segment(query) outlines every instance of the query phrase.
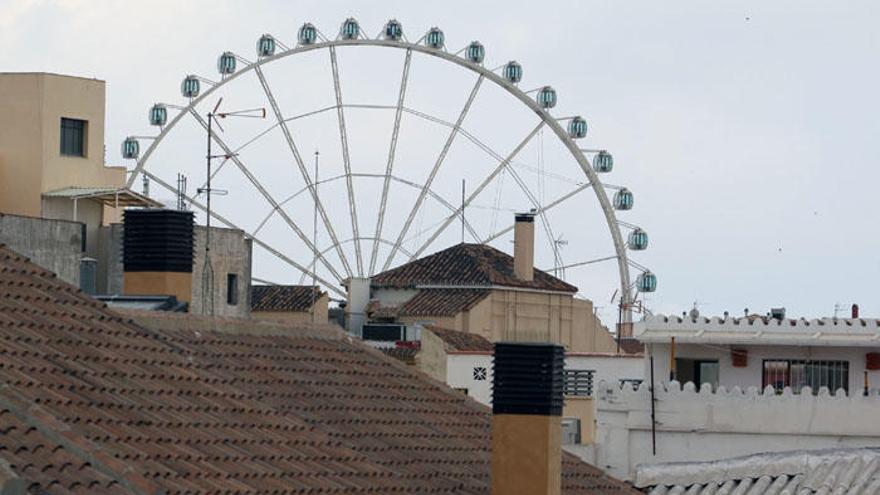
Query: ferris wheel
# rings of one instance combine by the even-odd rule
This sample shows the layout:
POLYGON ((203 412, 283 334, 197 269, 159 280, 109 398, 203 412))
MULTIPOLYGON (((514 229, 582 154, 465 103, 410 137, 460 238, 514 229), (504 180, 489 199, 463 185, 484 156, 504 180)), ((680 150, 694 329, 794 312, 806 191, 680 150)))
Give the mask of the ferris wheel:
POLYGON ((343 298, 342 282, 349 277, 367 277, 460 241, 495 244, 503 250, 514 224, 498 219, 507 212, 533 212, 544 240, 536 244, 536 261, 545 261, 539 268, 575 282, 589 299, 613 301, 621 322, 628 322, 640 295, 656 290, 657 276, 629 256, 648 247, 648 234, 641 228, 617 217, 635 206, 631 190, 600 180, 614 169, 613 156, 601 146, 583 146, 588 134, 588 121, 579 115, 557 116, 558 92, 549 84, 524 89, 524 67, 514 60, 494 66, 486 61, 487 49, 476 40, 457 50, 449 47, 443 31, 433 26, 415 41, 409 41, 400 22, 390 19, 376 36, 369 36, 354 18, 348 18, 334 36, 327 36, 309 22, 302 25, 290 47, 269 33, 258 37, 255 58, 224 51, 217 60, 219 79, 187 74, 180 86, 183 103, 156 103, 149 109, 149 123, 160 130, 155 136, 128 136, 121 145, 123 158, 137 161, 128 179, 128 186, 145 177, 178 199, 178 207, 187 207, 220 224, 244 231, 261 255, 254 260, 254 271, 270 282, 310 278, 343 298), (221 100, 265 108, 263 118, 247 124, 224 123, 219 132, 209 132, 208 142, 218 150, 219 166, 205 174, 204 135, 221 100), (210 195, 186 193, 179 181, 182 172, 203 184, 210 178, 230 191, 210 208, 210 195), (369 103, 359 98, 368 88, 384 94, 369 103), (364 61, 373 52, 382 52, 381 69, 364 61), (476 118, 480 96, 492 90, 483 106, 484 120, 476 118), (610 264, 602 276, 583 275, 592 269, 610 264), (342 60, 356 68, 354 77, 345 77, 342 60), (432 87, 431 91, 415 89, 419 81, 432 87), (323 64, 327 74, 318 77, 318 64, 323 64), (296 69, 282 67, 304 59, 296 69), (423 95, 423 105, 413 101, 423 95))

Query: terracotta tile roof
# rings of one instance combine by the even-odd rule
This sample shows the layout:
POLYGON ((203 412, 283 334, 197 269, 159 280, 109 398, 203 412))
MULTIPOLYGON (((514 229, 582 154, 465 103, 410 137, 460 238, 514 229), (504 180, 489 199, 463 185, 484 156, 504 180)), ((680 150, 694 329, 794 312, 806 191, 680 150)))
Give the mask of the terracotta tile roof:
POLYGON ((399 316, 453 316, 462 311, 470 309, 489 295, 489 290, 485 289, 422 289, 412 298, 400 306, 399 316))
POLYGON ((537 269, 534 270, 534 281, 528 282, 514 276, 513 257, 488 245, 462 243, 387 271, 375 275, 371 281, 372 287, 411 288, 428 285, 488 287, 492 285, 569 292, 578 292, 576 287, 537 269))
POLYGON ((490 341, 479 335, 471 333, 442 328, 434 326, 427 326, 426 329, 435 335, 448 345, 450 351, 463 351, 494 352, 494 346, 490 341))
POLYGON ((380 350, 385 354, 409 365, 414 365, 416 356, 420 349, 411 347, 393 347, 391 348, 381 348, 380 350))
POLYGON ((403 303, 394 305, 382 305, 381 301, 373 300, 368 303, 365 311, 370 318, 388 318, 438 316, 454 316, 462 311, 470 309, 489 295, 489 289, 421 289, 410 299, 403 303))
POLYGON ((321 291, 319 287, 300 285, 256 285, 251 287, 251 311, 290 312, 297 312, 310 311, 312 304, 312 297, 317 300, 327 293, 321 291))
MULTIPOLYGON (((0 483, 26 483, 30 493, 91 494, 219 494, 485 494, 489 492, 490 418, 488 409, 333 329, 273 332, 270 325, 220 319, 216 325, 211 319, 176 315, 151 315, 150 326, 141 326, 111 310, 0 245, 0 479, 0 483)), ((632 488, 567 455, 562 469, 565 495, 636 493, 632 488)))

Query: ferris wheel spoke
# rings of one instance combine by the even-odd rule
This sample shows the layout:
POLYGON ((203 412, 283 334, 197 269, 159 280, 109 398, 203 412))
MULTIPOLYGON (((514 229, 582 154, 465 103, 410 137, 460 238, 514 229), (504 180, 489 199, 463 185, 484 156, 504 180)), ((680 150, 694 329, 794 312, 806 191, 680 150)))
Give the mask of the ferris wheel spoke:
MULTIPOLYGON (((581 192, 591 187, 591 184, 586 183, 579 186, 575 189, 569 192, 544 206, 537 209, 535 213, 538 214, 543 214, 581 192)), ((498 238, 514 229, 514 225, 509 225, 509 226, 483 239, 482 243, 488 243, 498 238)))
POLYGON ((351 165, 347 133, 338 67, 336 52, 335 47, 329 47, 330 54, 335 96, 337 105, 337 113, 343 160, 344 169, 346 173, 346 181, 349 207, 353 236, 358 276, 363 277, 364 272, 363 267, 363 259, 361 248, 357 211, 351 175, 351 165))
MULTIPOLYGON (((353 173, 351 174, 343 174, 319 180, 318 185, 334 182, 345 178, 349 175, 353 178, 362 178, 385 179, 386 175, 382 174, 364 173, 353 173)), ((428 194, 430 197, 438 202, 451 212, 455 212, 457 207, 453 205, 433 190, 429 189, 428 194)), ((281 208, 291 201, 309 190, 309 186, 306 186, 279 202, 279 208, 281 208)), ((389 180, 420 190, 423 186, 414 182, 392 175, 389 180)), ((261 221, 253 231, 254 235, 258 234, 276 212, 278 208, 273 208, 261 221)), ((360 240, 365 241, 372 241, 377 239, 392 246, 394 244, 378 237, 365 237, 361 236, 360 240)), ((475 239, 478 239, 475 231, 470 223, 465 221, 467 230, 472 233, 475 239)), ((407 256, 411 256, 410 252, 404 250, 401 246, 401 252, 407 256)))
MULTIPOLYGON (((332 291, 343 297, 347 296, 344 292, 337 288, 338 280, 335 284, 321 277, 277 250, 263 241, 253 235, 247 233, 244 229, 212 210, 210 216, 230 228, 240 230, 250 239, 256 244, 261 247, 292 267, 306 274, 315 276, 315 279, 325 286, 328 290, 332 291)), ((146 170, 142 170, 141 173, 170 192, 177 194, 182 194, 182 193, 160 178, 146 170)), ((205 205, 198 201, 195 197, 184 194, 183 195, 189 203, 207 214, 207 209, 205 205)))
MULTIPOLYGON (((317 208, 328 234, 334 243, 338 243, 338 239, 324 207, 317 193, 315 185, 310 177, 302 158, 290 132, 288 125, 284 119, 277 102, 260 67, 255 65, 255 71, 275 115, 289 148, 300 171, 305 184, 312 184, 309 189, 316 208, 317 208)), ((352 276, 351 268, 347 258, 340 245, 337 250, 337 255, 342 263, 348 277, 352 276)), ((309 244, 316 253, 316 248, 310 241, 309 244)), ((326 264, 326 259, 321 257, 326 264)))
MULTIPOLYGON (((403 112, 405 96, 409 77, 412 50, 408 49, 406 53, 395 114, 394 124, 391 139, 386 167, 386 171, 377 219, 374 237, 381 240, 391 176, 393 168, 401 120, 403 112)), ((371 256, 369 270, 370 275, 374 274, 378 254, 379 242, 373 242, 373 246, 371 256)))
MULTIPOLYGON (((216 133, 212 133, 213 140, 222 148, 224 152, 271 206, 278 212, 289 226, 312 251, 317 254, 317 248, 308 238, 305 234, 260 182, 241 161, 226 143, 216 133)), ((320 258, 323 263, 338 280, 342 280, 341 276, 327 259, 322 256, 320 258)), ((208 126, 207 123, 194 109, 190 109, 191 114, 206 130, 208 126)))
POLYGON ((443 223, 415 252, 409 259, 413 259, 421 255, 442 233, 457 217, 461 217, 462 213, 472 202, 498 175, 521 151, 543 127, 545 121, 541 120, 535 128, 514 148, 478 186, 467 198, 462 205, 455 210, 443 223))
POLYGON ((450 148, 463 122, 469 111, 481 85, 485 77, 481 74, 477 79, 462 110, 433 167, 417 200, 400 232, 392 249, 383 266, 383 271, 387 270, 399 250, 404 239, 426 196, 426 192, 431 185, 439 170, 444 162, 450 148))
POLYGON ((511 167, 507 169, 512 177, 531 203, 535 210, 535 214, 539 217, 550 247, 551 252, 553 253, 554 259, 560 259, 558 247, 555 241, 555 237, 552 230, 552 226, 546 215, 546 209, 542 206, 515 169, 511 167))
POLYGON ((549 272, 555 270, 564 270, 589 265, 611 260, 614 260, 618 258, 616 254, 589 260, 573 263, 567 265, 556 267, 550 268, 543 271, 549 272))

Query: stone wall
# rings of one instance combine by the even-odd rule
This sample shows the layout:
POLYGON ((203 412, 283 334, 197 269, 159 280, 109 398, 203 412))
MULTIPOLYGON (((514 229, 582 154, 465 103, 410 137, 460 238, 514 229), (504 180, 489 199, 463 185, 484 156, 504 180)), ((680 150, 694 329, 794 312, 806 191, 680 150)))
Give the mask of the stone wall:
POLYGON ((798 395, 787 389, 779 396, 769 387, 761 392, 756 386, 745 390, 735 387, 728 391, 722 386, 714 393, 708 385, 698 391, 690 382, 683 387, 673 381, 666 385, 656 385, 655 402, 656 456, 652 451, 651 395, 647 381, 636 391, 602 382, 599 386, 597 396, 597 429, 592 462, 614 476, 630 481, 637 464, 646 463, 717 460, 757 453, 840 447, 880 446, 880 423, 876 419, 880 411, 880 397, 847 396, 843 391, 833 395, 823 388, 816 396, 807 387, 798 395))
MULTIPOLYGON (((250 297, 252 250, 252 241, 244 236, 243 232, 239 230, 212 227, 210 252, 214 278, 213 288, 214 314, 218 316, 228 316, 245 317, 250 315, 250 297), (227 285, 228 273, 237 275, 238 295, 236 304, 229 304, 227 298, 227 285)), ((204 226, 195 226, 195 247, 192 286, 192 301, 189 312, 196 314, 204 314, 203 303, 203 278, 205 263, 205 246, 207 230, 204 226)), ((209 300, 206 296, 205 301, 209 300)))
POLYGON ((78 287, 80 279, 80 261, 83 256, 83 224, 64 220, 54 220, 14 215, 0 214, 0 243, 5 244, 13 250, 29 258, 35 263, 57 274, 60 279, 78 287))

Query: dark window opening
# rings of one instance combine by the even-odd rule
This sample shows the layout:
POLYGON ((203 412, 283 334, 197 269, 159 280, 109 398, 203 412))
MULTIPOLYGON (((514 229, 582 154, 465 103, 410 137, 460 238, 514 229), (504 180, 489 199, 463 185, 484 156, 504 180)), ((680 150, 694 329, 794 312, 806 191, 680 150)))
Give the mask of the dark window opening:
POLYGON ((362 336, 363 340, 391 342, 406 340, 405 326, 398 324, 367 323, 362 327, 362 336))
POLYGON ((61 118, 60 141, 60 154, 69 156, 85 157, 86 148, 85 142, 87 122, 83 120, 66 118, 61 118))
POLYGON ((811 387, 813 394, 817 394, 821 387, 826 387, 833 393, 838 389, 844 389, 848 394, 849 388, 849 361, 807 360, 793 360, 775 359, 763 361, 762 388, 771 385, 780 394, 786 387, 790 387, 793 393, 800 393, 802 388, 806 386, 811 387))
POLYGON ((227 276, 227 304, 233 306, 238 304, 238 278, 237 274, 229 273, 227 276))
POLYGON ((698 388, 706 383, 710 384, 715 391, 719 384, 719 362, 716 360, 701 360, 677 358, 675 361, 676 369, 676 380, 681 383, 693 382, 698 388))

